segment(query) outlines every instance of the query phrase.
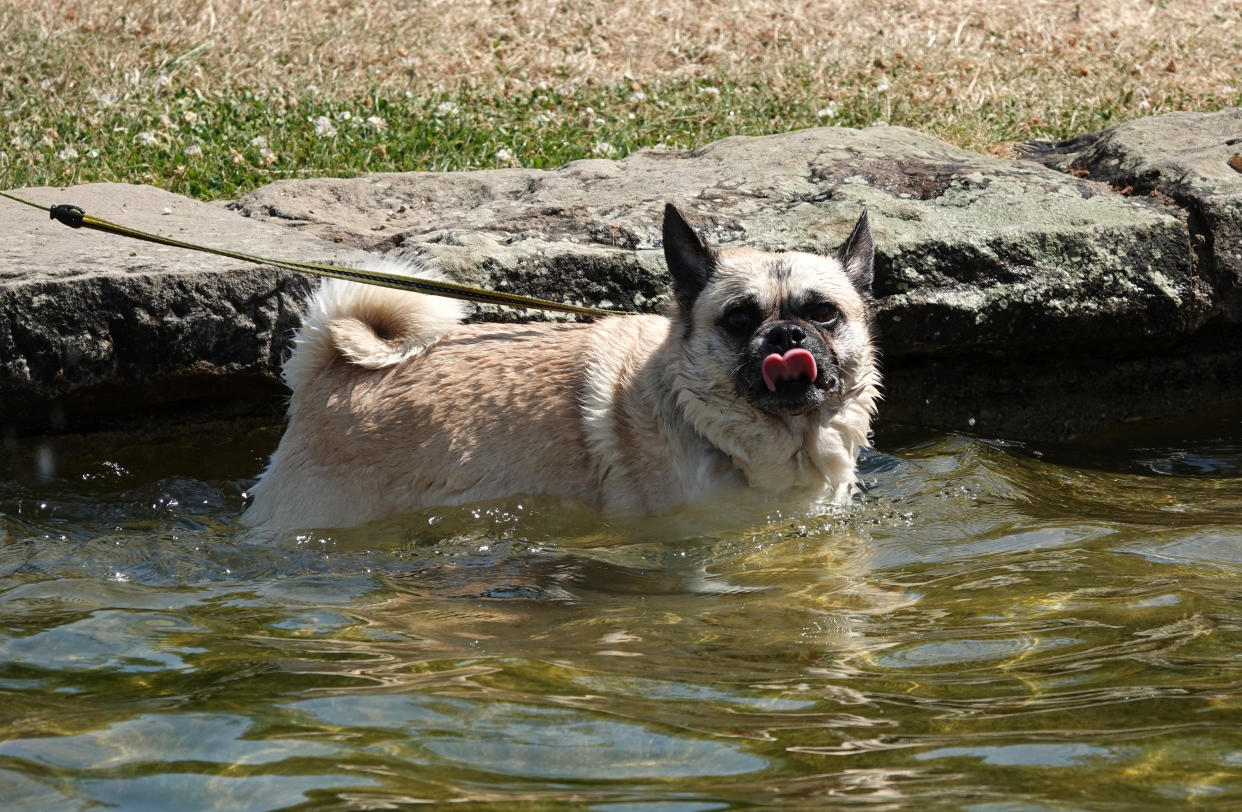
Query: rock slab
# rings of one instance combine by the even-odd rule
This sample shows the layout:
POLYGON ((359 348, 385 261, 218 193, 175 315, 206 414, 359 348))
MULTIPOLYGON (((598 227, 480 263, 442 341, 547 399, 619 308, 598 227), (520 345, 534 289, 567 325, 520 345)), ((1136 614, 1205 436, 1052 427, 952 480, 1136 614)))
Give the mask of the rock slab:
POLYGON ((1213 388, 1211 399, 1235 397, 1231 381, 1236 357, 1211 347, 1186 349, 1223 310, 1228 292, 1197 260, 1186 208, 1167 196, 1118 193, 1112 185, 1031 161, 984 157, 903 128, 876 127, 863 130, 823 128, 758 138, 734 137, 691 151, 645 151, 619 161, 580 161, 555 170, 502 170, 462 173, 417 173, 274 183, 240 199, 231 207, 244 214, 375 251, 397 250, 417 255, 475 284, 642 309, 661 301, 666 292, 659 244, 663 202, 675 201, 715 244, 827 252, 839 243, 865 205, 877 240, 878 323, 888 379, 884 418, 972 430, 1013 438, 1061 438, 1124 421, 1184 410, 1188 388, 1213 388))
MULTIPOLYGON (((674 201, 714 244, 828 252, 844 239, 862 207, 868 208, 877 242, 877 321, 887 365, 886 419, 1018 439, 1058 439, 1140 417, 1186 412, 1188 405, 1242 397, 1238 186, 1217 160, 1242 111, 1210 117, 1148 119, 1069 142, 1030 145, 1027 160, 976 155, 912 131, 893 127, 812 129, 758 138, 734 137, 691 151, 643 151, 619 161, 583 160, 555 170, 511 169, 453 173, 409 173, 277 182, 222 208, 143 187, 102 185, 25 193, 42 202, 74 202, 105 218, 174 236, 286 258, 340 261, 364 251, 410 253, 471 284, 579 303, 645 310, 663 307, 669 295, 659 242, 662 206, 674 201)), ((0 255, 0 394, 20 431, 48 427, 48 405, 77 404, 64 426, 90 426, 89 407, 123 411, 140 402, 228 396, 241 405, 273 401, 275 373, 309 280, 278 271, 64 228, 31 210, 13 211, 9 221, 21 224, 0 255)), ((533 315, 482 309, 479 318, 514 319, 533 315)))
POLYGON ((1035 142, 1029 145, 1032 157, 1042 163, 1064 172, 1105 182, 1124 195, 1156 195, 1166 197, 1184 209, 1201 278, 1210 286, 1217 308, 1230 323, 1242 322, 1242 109, 1232 109, 1210 114, 1181 112, 1141 119, 1113 129, 1059 142, 1035 142))
POLYGON ((498 170, 463 173, 382 174, 359 178, 277 182, 239 199, 232 210, 369 250, 410 252, 474 284, 645 310, 667 294, 659 244, 664 201, 674 201, 714 244, 829 252, 844 238, 863 207, 867 207, 878 246, 876 289, 887 356, 981 353, 999 356, 1068 351, 1101 343, 1129 347, 1136 338, 1151 345, 1198 328, 1213 308, 1212 291, 1194 273, 1182 211, 1149 198, 1118 196, 1108 187, 1036 165, 973 154, 904 128, 876 127, 863 130, 821 128, 765 137, 733 137, 694 151, 643 151, 620 161, 580 161, 556 170, 498 170))
MULTIPOLYGON (((152 244, 85 229, 72 230, 32 208, 0 199, 12 229, 0 249, 0 400, 4 405, 3 426, 22 431, 81 429, 131 422, 169 405, 213 400, 247 412, 257 399, 273 400, 280 390, 272 374, 299 319, 300 305, 312 283, 307 277, 239 261, 152 244)), ((72 203, 101 218, 151 232, 245 252, 347 258, 360 252, 234 215, 218 205, 199 202, 148 186, 95 184, 64 189, 19 189, 16 195, 40 204, 72 203)))

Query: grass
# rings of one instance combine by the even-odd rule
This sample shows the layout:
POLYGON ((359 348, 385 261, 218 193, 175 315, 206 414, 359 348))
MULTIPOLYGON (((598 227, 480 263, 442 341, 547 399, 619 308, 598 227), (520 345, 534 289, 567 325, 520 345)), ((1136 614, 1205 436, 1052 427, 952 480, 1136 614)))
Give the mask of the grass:
POLYGON ((384 171, 451 170, 504 166, 550 167, 583 157, 618 158, 643 147, 692 147, 733 134, 764 134, 817 125, 866 126, 878 121, 907 126, 971 149, 1003 153, 1016 140, 1069 136, 1172 109, 1213 110, 1242 104, 1242 3, 1194 0, 1178 3, 1120 0, 1081 5, 1069 2, 882 0, 861 11, 852 3, 761 0, 670 5, 649 0, 565 4, 522 0, 425 0, 412 10, 314 0, 269 3, 211 0, 177 9, 149 0, 90 4, 53 12, 31 0, 0 0, 0 188, 107 180, 150 184, 203 199, 229 198, 278 179, 384 171))

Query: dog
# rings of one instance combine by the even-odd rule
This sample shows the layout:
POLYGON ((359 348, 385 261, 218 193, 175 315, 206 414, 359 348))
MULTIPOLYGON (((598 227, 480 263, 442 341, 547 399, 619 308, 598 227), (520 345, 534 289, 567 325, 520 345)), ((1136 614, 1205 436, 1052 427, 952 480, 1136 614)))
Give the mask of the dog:
MULTIPOLYGON (((286 431, 253 492, 243 522, 266 527, 345 527, 416 509, 538 494, 587 502, 610 514, 658 514, 689 502, 744 489, 777 504, 846 500, 853 489, 857 451, 866 445, 882 382, 870 326, 874 247, 866 211, 833 255, 711 248, 670 203, 663 220, 663 246, 675 299, 668 315, 621 315, 589 323, 463 324, 464 307, 458 301, 329 279, 311 297, 282 375, 291 392, 286 431)), ((393 259, 363 267, 394 272, 393 259)), ((406 266, 401 272, 434 277, 426 270, 406 266)))

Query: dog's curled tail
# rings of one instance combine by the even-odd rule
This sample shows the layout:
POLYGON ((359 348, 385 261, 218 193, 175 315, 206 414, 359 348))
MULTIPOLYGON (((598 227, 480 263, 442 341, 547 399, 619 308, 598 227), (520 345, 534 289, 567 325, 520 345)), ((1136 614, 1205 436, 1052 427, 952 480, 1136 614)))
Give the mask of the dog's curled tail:
MULTIPOLYGON (((327 278, 306 300, 302 324, 295 334, 292 353, 283 365, 282 378, 294 393, 339 357, 370 370, 394 365, 424 350, 452 330, 463 318, 466 309, 460 301, 332 278, 327 278)), ((407 258, 376 257, 353 265, 359 269, 433 279, 445 278, 438 271, 430 270, 407 258)))

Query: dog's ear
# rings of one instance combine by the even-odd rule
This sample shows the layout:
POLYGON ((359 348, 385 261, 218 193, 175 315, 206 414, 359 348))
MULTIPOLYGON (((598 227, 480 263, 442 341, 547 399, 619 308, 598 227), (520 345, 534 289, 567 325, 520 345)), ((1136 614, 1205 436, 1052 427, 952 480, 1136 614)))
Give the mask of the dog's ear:
POLYGON ((870 294, 874 276, 874 242, 870 230, 867 210, 864 208, 848 239, 836 250, 835 257, 841 264, 856 288, 865 295, 870 294))
POLYGON ((695 230, 688 224, 675 206, 669 202, 665 208, 663 224, 663 247, 667 265, 674 282, 675 297, 685 311, 689 311, 714 272, 716 261, 716 255, 695 230))

